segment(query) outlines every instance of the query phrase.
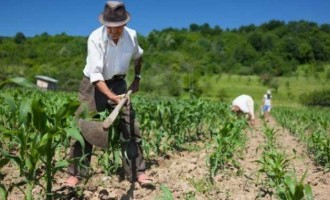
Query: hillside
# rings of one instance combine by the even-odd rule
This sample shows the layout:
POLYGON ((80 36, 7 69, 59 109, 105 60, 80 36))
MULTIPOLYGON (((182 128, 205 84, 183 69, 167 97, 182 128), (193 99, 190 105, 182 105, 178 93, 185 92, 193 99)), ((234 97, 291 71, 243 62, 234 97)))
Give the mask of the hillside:
MULTIPOLYGON (((312 83, 317 89, 321 85, 328 85, 327 82, 330 78, 330 25, 304 21, 293 21, 286 23, 275 19, 259 26, 251 25, 243 26, 236 29, 228 29, 224 30, 217 26, 211 27, 207 24, 191 24, 189 28, 183 29, 168 28, 160 31, 156 30, 145 36, 139 36, 140 46, 145 50, 142 78, 141 92, 173 96, 185 96, 191 94, 199 96, 210 96, 218 99, 220 87, 214 87, 214 81, 207 81, 211 77, 226 77, 226 74, 233 75, 243 75, 242 79, 261 80, 258 85, 260 91, 270 87, 276 90, 276 86, 289 83, 289 88, 291 80, 284 77, 293 77, 320 80, 312 83), (211 85, 213 89, 205 90, 206 85, 211 85)), ((77 91, 83 68, 85 64, 87 37, 80 37, 70 36, 63 33, 59 35, 50 35, 46 33, 29 38, 22 33, 17 33, 14 38, 0 37, 0 81, 9 77, 24 76, 34 82, 35 75, 46 75, 59 80, 59 89, 67 91, 77 91)), ((225 89, 230 97, 232 92, 225 89)), ((228 84, 222 79, 220 84, 228 84)), ((296 97, 295 89, 291 91, 296 97)), ((236 91, 240 93, 245 91, 236 91)), ((240 83, 236 82, 235 86, 240 83)))

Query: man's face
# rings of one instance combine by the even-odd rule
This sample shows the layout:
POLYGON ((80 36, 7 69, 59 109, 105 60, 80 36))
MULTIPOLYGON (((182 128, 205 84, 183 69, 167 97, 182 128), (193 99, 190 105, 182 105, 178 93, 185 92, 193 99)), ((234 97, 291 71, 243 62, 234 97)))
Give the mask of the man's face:
POLYGON ((109 36, 112 36, 110 37, 114 40, 118 40, 120 37, 123 31, 125 25, 117 27, 107 27, 107 32, 109 36))

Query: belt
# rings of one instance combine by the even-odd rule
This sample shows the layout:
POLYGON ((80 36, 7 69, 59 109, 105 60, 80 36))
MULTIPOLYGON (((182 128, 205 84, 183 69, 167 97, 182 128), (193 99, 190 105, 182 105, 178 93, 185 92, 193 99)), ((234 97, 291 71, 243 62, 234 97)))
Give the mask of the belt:
POLYGON ((104 81, 106 82, 110 82, 122 80, 126 77, 125 73, 124 75, 115 75, 110 79, 104 81))

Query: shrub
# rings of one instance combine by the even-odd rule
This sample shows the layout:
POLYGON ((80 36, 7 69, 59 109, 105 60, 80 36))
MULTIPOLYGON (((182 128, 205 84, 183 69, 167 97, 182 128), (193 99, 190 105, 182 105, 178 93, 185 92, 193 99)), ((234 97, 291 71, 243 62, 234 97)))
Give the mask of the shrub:
POLYGON ((306 94, 306 93, 301 95, 300 98, 300 102, 305 105, 310 106, 317 106, 330 107, 330 89, 323 89, 325 90, 316 91, 306 94))

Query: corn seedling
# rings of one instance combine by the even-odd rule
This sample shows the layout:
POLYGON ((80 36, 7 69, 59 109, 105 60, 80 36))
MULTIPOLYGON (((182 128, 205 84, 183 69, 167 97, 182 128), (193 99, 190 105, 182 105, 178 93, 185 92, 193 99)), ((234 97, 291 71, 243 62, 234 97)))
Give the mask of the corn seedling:
POLYGON ((258 163, 262 166, 261 167, 258 171, 258 172, 266 174, 268 179, 270 180, 270 186, 273 187, 278 185, 281 184, 287 171, 288 165, 289 167, 289 161, 291 161, 285 157, 287 156, 283 153, 280 153, 273 149, 273 150, 265 152, 263 154, 261 159, 256 161, 258 163))
POLYGON ((288 200, 303 200, 301 199, 309 200, 313 200, 313 194, 311 186, 308 184, 304 184, 304 180, 306 176, 307 172, 307 170, 306 170, 302 178, 298 181, 296 176, 295 173, 291 176, 287 175, 285 176, 282 185, 281 185, 277 187, 278 195, 279 199, 288 200))
POLYGON ((239 147, 243 147, 245 143, 245 140, 242 134, 245 125, 240 121, 229 121, 225 123, 223 128, 219 131, 217 133, 214 139, 216 144, 215 151, 210 155, 209 160, 209 167, 211 180, 216 174, 219 169, 223 169, 226 164, 231 163, 235 165, 238 165, 234 158, 235 153, 239 150, 239 147))

